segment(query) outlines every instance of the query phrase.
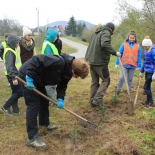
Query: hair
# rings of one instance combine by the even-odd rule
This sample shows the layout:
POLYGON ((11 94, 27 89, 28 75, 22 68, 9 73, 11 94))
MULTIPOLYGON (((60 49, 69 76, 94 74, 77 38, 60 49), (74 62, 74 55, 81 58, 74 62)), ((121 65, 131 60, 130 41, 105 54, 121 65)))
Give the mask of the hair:
POLYGON ((4 36, 6 39, 9 35, 9 33, 5 33, 4 36))
POLYGON ((145 36, 145 39, 150 39, 150 37, 149 36, 145 36))
POLYGON ((74 72, 74 74, 75 74, 81 78, 82 79, 83 79, 88 75, 89 71, 89 65, 88 64, 84 59, 76 58, 77 59, 73 59, 72 68, 74 72))
POLYGON ((137 43, 137 39, 135 31, 130 31, 127 36, 126 42, 127 41, 129 41, 129 36, 132 35, 135 37, 135 43, 137 43))

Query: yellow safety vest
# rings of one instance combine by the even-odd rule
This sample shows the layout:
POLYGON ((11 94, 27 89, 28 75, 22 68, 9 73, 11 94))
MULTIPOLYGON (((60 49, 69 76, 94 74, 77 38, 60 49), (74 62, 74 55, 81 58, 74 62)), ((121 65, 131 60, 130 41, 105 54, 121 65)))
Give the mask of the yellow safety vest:
POLYGON ((1 43, 4 49, 5 50, 7 46, 7 43, 4 41, 1 43))
POLYGON ((5 75, 8 75, 6 68, 6 63, 5 65, 6 61, 6 54, 9 50, 10 51, 14 53, 16 58, 15 65, 18 71, 19 69, 22 65, 22 64, 19 58, 17 53, 16 52, 16 51, 10 48, 6 48, 3 55, 4 67, 4 71, 5 75))
MULTIPOLYGON (((59 55, 57 48, 54 46, 56 45, 54 45, 48 41, 46 41, 43 43, 42 50, 42 54, 46 54, 44 52, 47 45, 48 44, 51 48, 53 51, 54 56, 55 55, 59 55)), ((52 54, 52 53, 51 52, 51 54, 52 54)))

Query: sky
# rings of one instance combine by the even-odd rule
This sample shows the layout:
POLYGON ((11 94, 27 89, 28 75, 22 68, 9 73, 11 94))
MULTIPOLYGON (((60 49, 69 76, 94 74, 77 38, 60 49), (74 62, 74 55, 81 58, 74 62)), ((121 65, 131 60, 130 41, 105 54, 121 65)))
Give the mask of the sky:
POLYGON ((7 0, 4 5, 0 5, 0 19, 8 18, 9 19, 15 19, 19 21, 21 25, 26 26, 30 28, 34 28, 38 26, 38 18, 36 17, 39 17, 39 26, 41 26, 57 21, 69 21, 70 17, 74 16, 75 20, 84 20, 96 25, 99 24, 104 24, 108 22, 113 22, 117 25, 118 21, 115 17, 116 16, 117 0, 54 0, 34 0, 7 0))

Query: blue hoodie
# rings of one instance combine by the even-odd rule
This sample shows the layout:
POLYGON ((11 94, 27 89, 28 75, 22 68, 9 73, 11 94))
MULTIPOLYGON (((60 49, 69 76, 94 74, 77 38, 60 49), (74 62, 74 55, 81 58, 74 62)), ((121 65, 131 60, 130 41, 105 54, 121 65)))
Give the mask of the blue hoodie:
MULTIPOLYGON (((140 68, 141 68, 141 59, 142 51, 140 46, 138 44, 138 56, 137 67, 140 68)), ((124 42, 123 42, 120 47, 119 50, 119 51, 122 57, 123 54, 124 48, 124 42)), ((130 48, 131 50, 133 46, 134 46, 135 42, 133 42, 127 41, 130 48)), ((136 67, 129 64, 127 65, 128 64, 124 65, 122 65, 126 68, 136 68, 136 67)), ((119 65, 119 61, 117 57, 116 60, 116 65, 119 65)))
MULTIPOLYGON (((48 41, 52 43, 54 43, 54 39, 57 37, 58 33, 58 31, 54 29, 51 28, 47 30, 49 31, 46 32, 46 36, 44 41, 48 41)), ((49 45, 47 44, 46 48, 45 49, 44 54, 53 54, 53 51, 49 45)))

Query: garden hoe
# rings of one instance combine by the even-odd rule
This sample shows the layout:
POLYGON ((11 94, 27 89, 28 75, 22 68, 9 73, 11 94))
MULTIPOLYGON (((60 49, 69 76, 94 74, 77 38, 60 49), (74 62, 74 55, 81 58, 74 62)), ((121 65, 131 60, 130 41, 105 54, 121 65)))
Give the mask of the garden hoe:
POLYGON ((129 98, 129 102, 127 103, 127 107, 128 113, 130 116, 134 114, 134 105, 131 100, 130 92, 129 87, 128 85, 126 76, 124 70, 120 57, 118 57, 120 64, 120 65, 124 78, 126 84, 128 96, 129 98))
MULTIPOLYGON (((91 126, 96 129, 99 127, 94 124, 90 122, 86 119, 69 110, 65 108, 63 108, 64 110, 75 116, 85 122, 86 122, 86 124, 91 126)), ((39 91, 35 88, 33 88, 33 92, 34 90, 35 92, 43 97, 54 104, 55 105, 57 105, 57 103, 50 98, 45 95, 39 91)), ((25 85, 26 85, 26 82, 17 76, 15 78, 25 85)))

